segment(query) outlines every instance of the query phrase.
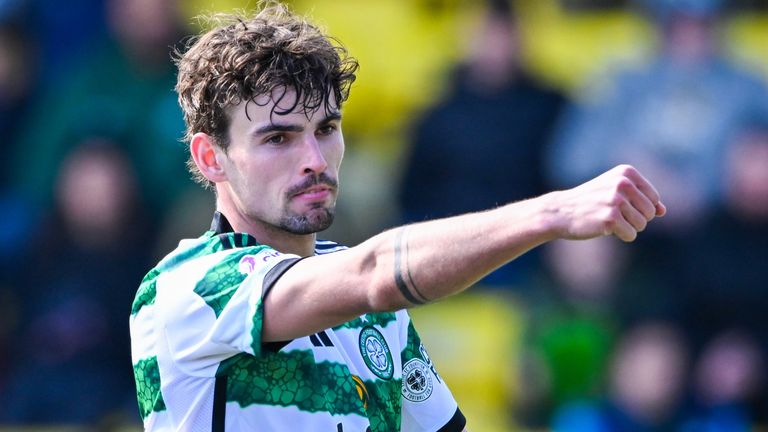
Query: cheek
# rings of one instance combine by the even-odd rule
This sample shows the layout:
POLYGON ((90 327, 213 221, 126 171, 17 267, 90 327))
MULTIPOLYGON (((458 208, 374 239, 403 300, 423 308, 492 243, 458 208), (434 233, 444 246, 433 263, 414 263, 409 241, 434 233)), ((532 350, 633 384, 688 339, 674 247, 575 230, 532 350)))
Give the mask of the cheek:
POLYGON ((336 172, 338 172, 344 155, 345 150, 345 146, 343 140, 339 141, 341 142, 336 143, 330 147, 326 160, 328 163, 328 165, 334 167, 336 172))
POLYGON ((275 195, 272 185, 276 181, 277 169, 273 164, 264 162, 252 157, 250 159, 242 158, 236 163, 234 179, 230 175, 230 181, 233 185, 241 199, 248 202, 254 203, 260 200, 264 200, 275 195))
POLYGON ((253 199, 260 200, 269 201, 274 205, 278 201, 283 200, 286 192, 292 185, 291 180, 292 166, 282 159, 277 158, 273 158, 252 167, 252 174, 249 179, 250 190, 253 191, 253 199))

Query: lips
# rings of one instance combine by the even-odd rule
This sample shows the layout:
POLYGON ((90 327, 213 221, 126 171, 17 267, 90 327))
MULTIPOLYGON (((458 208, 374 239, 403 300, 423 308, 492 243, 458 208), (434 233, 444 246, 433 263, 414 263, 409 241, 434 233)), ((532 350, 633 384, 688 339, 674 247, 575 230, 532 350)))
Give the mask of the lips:
POLYGON ((319 186, 314 186, 303 190, 293 195, 296 196, 306 194, 314 194, 331 190, 328 186, 317 185, 319 186))
POLYGON ((322 173, 316 176, 304 178, 304 180, 287 191, 287 195, 288 199, 299 199, 311 201, 319 201, 327 198, 336 191, 338 183, 337 180, 332 178, 324 173, 322 173))
POLYGON ((328 197, 332 191, 332 188, 322 185, 318 185, 305 189, 291 196, 294 198, 299 198, 309 200, 322 200, 328 197))

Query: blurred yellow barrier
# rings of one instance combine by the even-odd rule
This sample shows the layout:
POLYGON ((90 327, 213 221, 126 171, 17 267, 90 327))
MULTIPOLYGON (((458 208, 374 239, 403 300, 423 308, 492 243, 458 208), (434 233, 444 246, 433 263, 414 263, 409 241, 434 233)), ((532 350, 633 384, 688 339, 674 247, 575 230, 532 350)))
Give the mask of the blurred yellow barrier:
POLYGON ((423 342, 436 366, 438 373, 447 382, 467 419, 469 430, 496 432, 506 432, 513 430, 511 406, 513 406, 516 383, 517 357, 523 330, 521 310, 512 298, 501 293, 475 290, 423 308, 414 309, 410 313, 423 342))

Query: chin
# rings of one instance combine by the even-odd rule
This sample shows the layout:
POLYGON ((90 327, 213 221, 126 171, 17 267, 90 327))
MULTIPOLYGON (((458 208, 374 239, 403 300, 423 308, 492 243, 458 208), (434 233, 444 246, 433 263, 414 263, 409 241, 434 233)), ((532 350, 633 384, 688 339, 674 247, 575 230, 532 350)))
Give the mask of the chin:
POLYGON ((282 229, 293 234, 304 235, 316 233, 324 230, 330 227, 334 221, 335 212, 333 208, 315 208, 301 215, 288 216, 281 221, 280 226, 282 229))

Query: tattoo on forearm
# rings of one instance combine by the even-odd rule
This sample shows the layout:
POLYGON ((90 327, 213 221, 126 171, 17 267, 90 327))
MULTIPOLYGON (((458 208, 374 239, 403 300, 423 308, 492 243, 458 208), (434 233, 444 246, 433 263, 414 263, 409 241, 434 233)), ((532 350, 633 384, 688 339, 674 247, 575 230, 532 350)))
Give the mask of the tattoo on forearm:
POLYGON ((394 260, 394 274, 396 285, 406 300, 414 304, 421 305, 429 301, 419 290, 414 281, 411 273, 408 258, 408 246, 406 234, 408 227, 403 227, 398 232, 395 239, 394 260))

